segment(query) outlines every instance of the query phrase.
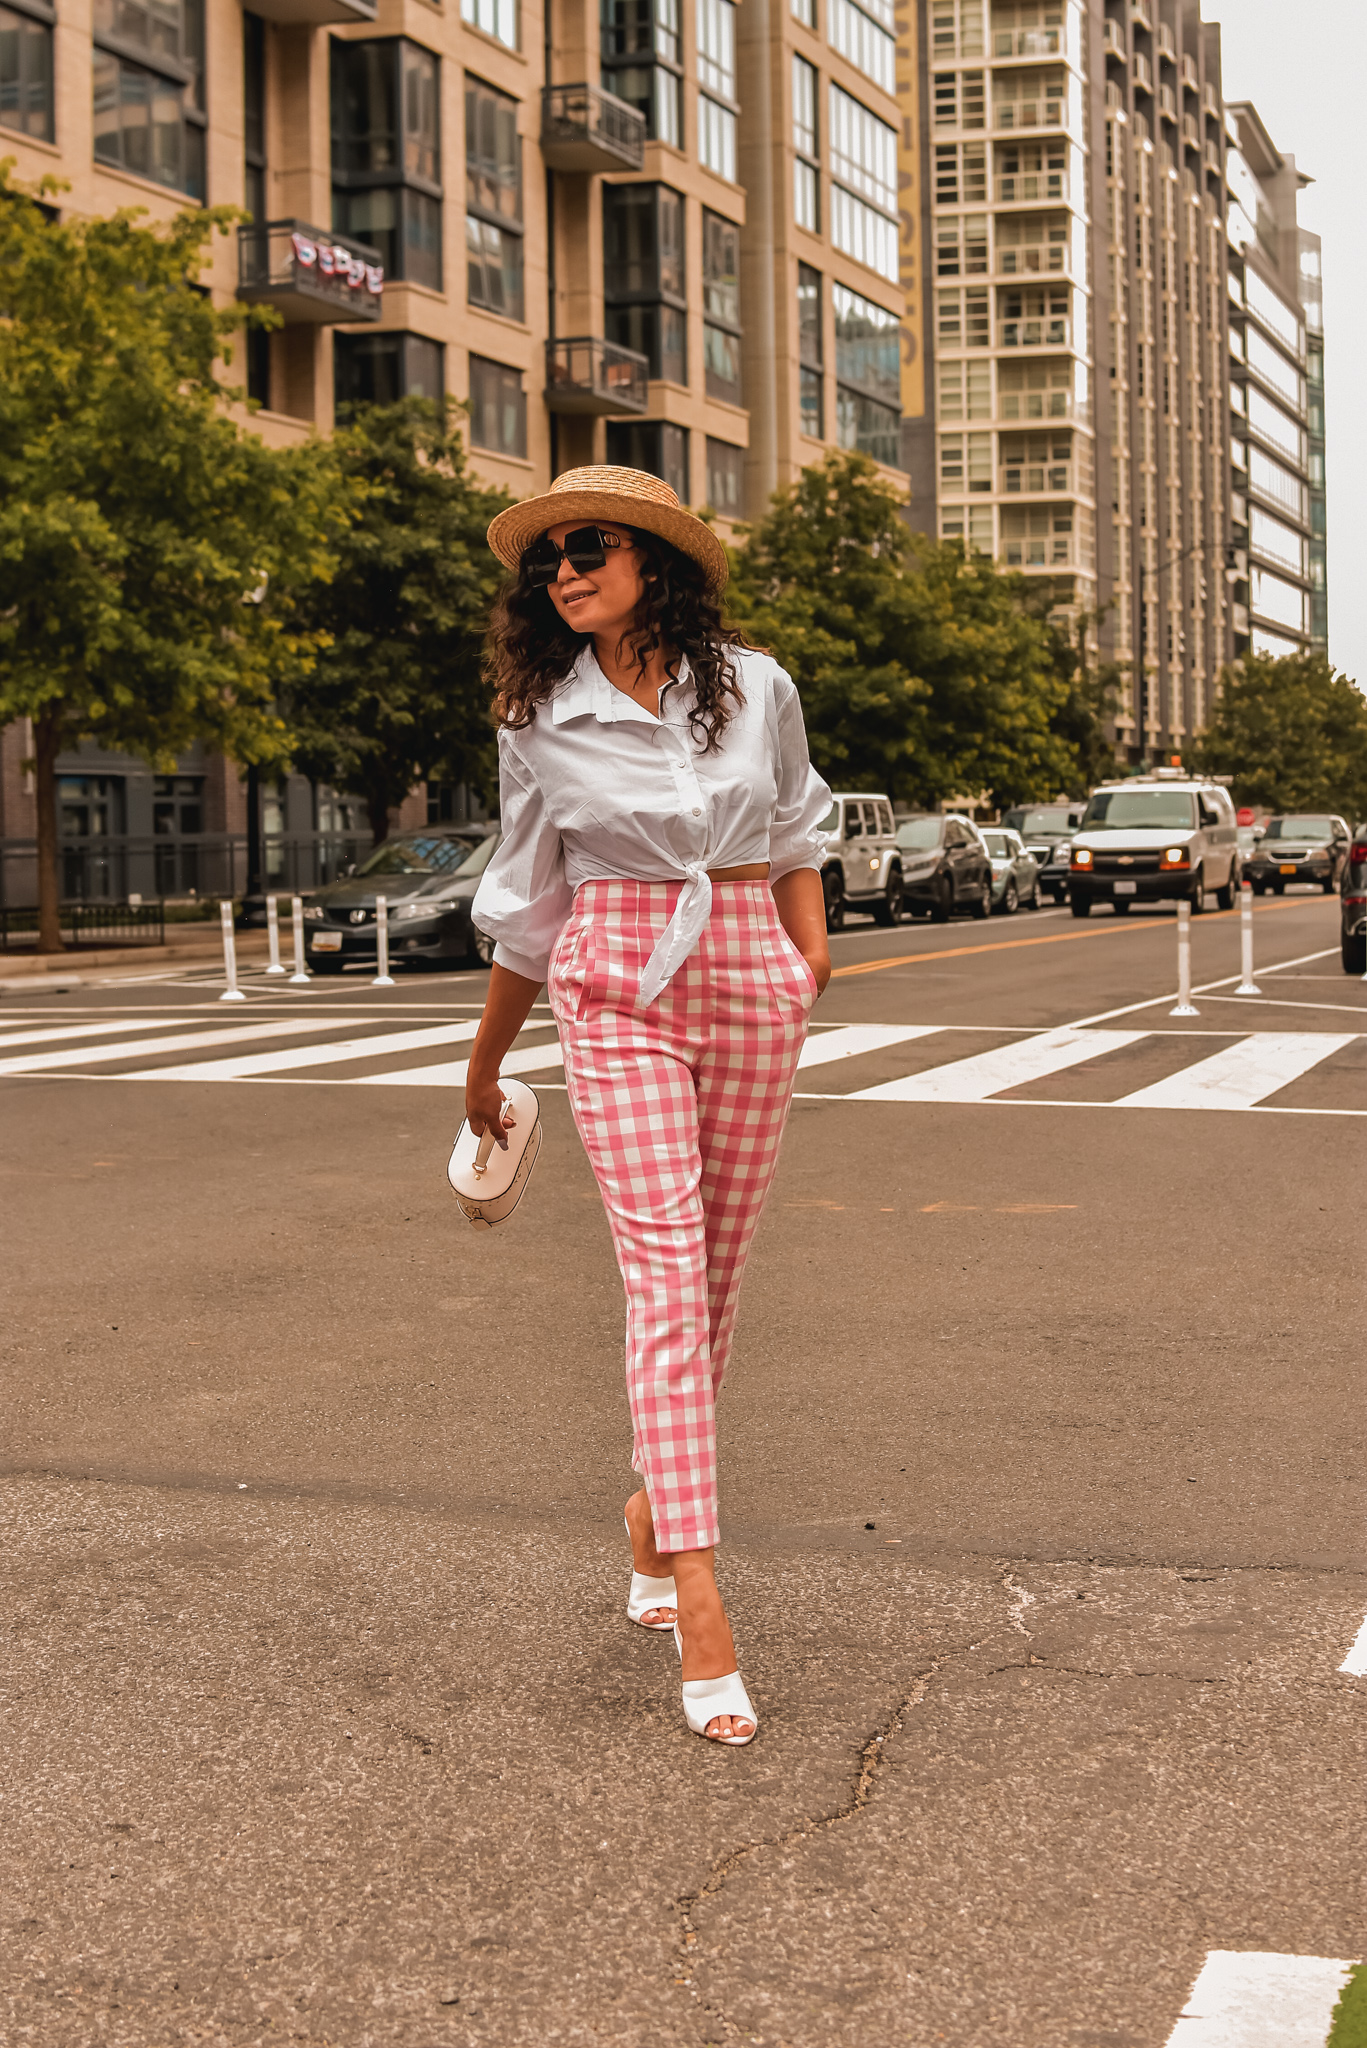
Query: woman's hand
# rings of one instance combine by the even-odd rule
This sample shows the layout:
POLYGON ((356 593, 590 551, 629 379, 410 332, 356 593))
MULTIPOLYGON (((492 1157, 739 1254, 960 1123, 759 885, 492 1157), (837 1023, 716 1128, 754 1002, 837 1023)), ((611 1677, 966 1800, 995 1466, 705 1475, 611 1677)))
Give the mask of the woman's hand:
POLYGON ((502 1089, 498 1069, 528 1017, 541 985, 496 963, 492 968, 487 999, 467 1069, 464 1106, 470 1127, 477 1139, 491 1128, 501 1149, 507 1149, 502 1089))
POLYGON ((805 960, 817 984, 818 996, 825 988, 832 972, 826 933, 824 893, 819 873, 812 869, 800 869, 791 872, 772 884, 772 891, 780 920, 789 938, 805 960))

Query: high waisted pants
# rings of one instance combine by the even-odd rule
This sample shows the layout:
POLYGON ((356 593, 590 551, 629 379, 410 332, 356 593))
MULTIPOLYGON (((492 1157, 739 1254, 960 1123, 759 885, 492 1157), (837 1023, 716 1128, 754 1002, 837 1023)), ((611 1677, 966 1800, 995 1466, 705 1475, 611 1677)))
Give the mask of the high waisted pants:
POLYGON ((743 1266, 774 1172, 816 982, 782 928, 768 882, 718 883, 704 936, 655 1002, 643 1010, 636 1001, 641 974, 678 898, 678 884, 600 880, 581 886, 550 963, 547 988, 561 1034, 571 1108, 603 1197, 627 1298, 626 1371, 634 1438, 633 1463, 648 1487, 658 1548, 664 1552, 712 1547, 718 1540, 714 1404, 729 1356, 743 1266))

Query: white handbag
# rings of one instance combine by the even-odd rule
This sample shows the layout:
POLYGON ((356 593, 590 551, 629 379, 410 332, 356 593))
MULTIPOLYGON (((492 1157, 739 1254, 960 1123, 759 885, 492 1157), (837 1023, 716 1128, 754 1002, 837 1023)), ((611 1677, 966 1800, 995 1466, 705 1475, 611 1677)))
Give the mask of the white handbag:
POLYGON ((531 1086, 512 1078, 502 1082, 507 1142, 506 1150, 498 1146, 492 1129, 476 1140, 467 1120, 461 1123, 448 1164, 447 1178, 464 1216, 476 1228, 490 1228, 506 1219, 516 1207, 524 1191, 540 1147, 542 1135, 538 1099, 531 1086))

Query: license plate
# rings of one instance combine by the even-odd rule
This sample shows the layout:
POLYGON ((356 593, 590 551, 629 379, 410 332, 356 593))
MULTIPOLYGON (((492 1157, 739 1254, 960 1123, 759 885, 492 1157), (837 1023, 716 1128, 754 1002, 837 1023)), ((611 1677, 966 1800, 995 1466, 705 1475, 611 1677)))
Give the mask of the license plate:
POLYGON ((311 950, 323 952, 342 951, 343 939, 341 932, 320 931, 311 935, 311 950))
POLYGON ((1297 871, 1295 864, 1282 864, 1278 871, 1283 875, 1294 875, 1297 871))
POLYGON ((1122 880, 1114 883, 1114 895, 1135 895, 1138 885, 1133 881, 1122 880))

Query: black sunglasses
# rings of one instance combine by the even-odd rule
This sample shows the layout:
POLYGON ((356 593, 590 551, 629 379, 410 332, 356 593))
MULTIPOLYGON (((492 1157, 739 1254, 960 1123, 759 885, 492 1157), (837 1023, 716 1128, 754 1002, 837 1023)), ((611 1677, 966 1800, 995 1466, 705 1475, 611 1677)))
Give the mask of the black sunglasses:
POLYGON ((522 569, 532 587, 544 587, 557 580, 562 560, 568 560, 572 569, 580 573, 605 566, 606 552, 624 545, 619 535, 592 526, 586 526, 568 533, 563 549, 544 534, 526 550, 522 558, 522 569))

